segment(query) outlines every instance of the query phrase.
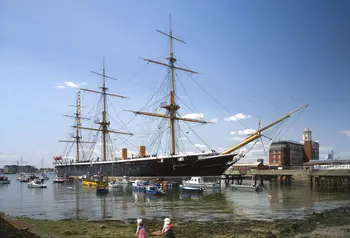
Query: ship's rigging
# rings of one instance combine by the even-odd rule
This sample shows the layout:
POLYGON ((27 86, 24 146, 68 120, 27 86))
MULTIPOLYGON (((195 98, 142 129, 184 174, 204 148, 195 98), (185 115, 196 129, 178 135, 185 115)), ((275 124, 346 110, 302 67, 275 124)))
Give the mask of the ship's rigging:
MULTIPOLYGON (((171 156, 182 153, 179 148, 182 141, 180 137, 181 133, 186 136, 186 140, 200 150, 199 144, 194 144, 186 134, 193 134, 208 148, 213 152, 214 151, 197 133, 189 124, 191 123, 200 124, 204 124, 213 123, 213 121, 205 121, 202 116, 198 118, 189 118, 185 116, 181 116, 178 111, 181 107, 176 103, 179 101, 192 112, 194 113, 190 108, 176 93, 176 86, 175 81, 179 82, 188 96, 185 88, 178 77, 177 71, 181 71, 187 73, 192 78, 192 74, 198 74, 198 72, 176 65, 177 60, 174 55, 173 42, 174 40, 178 42, 186 43, 173 35, 170 17, 170 31, 167 33, 157 30, 161 34, 169 37, 169 56, 165 59, 169 61, 165 63, 156 60, 141 58, 147 62, 167 68, 167 77, 163 81, 160 89, 167 89, 167 96, 158 96, 156 101, 158 110, 147 112, 143 110, 136 111, 128 110, 123 110, 132 112, 138 115, 148 116, 160 120, 155 130, 147 136, 148 144, 153 147, 156 156, 160 149, 164 139, 164 135, 167 136, 165 145, 165 152, 169 151, 171 156), (181 129, 179 121, 187 126, 187 130, 181 129), (167 113, 161 114, 158 109, 165 109, 167 113)), ((92 161, 91 156, 93 152, 100 133, 101 133, 101 152, 102 160, 105 161, 109 158, 115 160, 117 156, 112 153, 108 155, 107 148, 109 144, 115 144, 119 145, 127 140, 121 138, 116 143, 110 138, 109 133, 132 136, 133 133, 110 129, 110 117, 107 111, 108 97, 122 98, 126 98, 125 96, 109 93, 106 84, 106 79, 117 80, 105 74, 104 61, 103 66, 102 73, 91 72, 102 77, 102 82, 101 91, 83 88, 80 88, 77 94, 77 102, 76 106, 77 110, 75 116, 76 122, 75 127, 75 134, 72 141, 60 141, 63 142, 73 142, 76 146, 76 162, 80 161, 82 157, 92 161), (102 117, 93 122, 100 127, 96 128, 83 126, 81 122, 82 119, 81 114, 80 90, 89 93, 93 93, 101 95, 102 108, 99 114, 102 117), (91 141, 82 141, 81 130, 86 130, 98 133, 91 141), (93 143, 87 154, 79 154, 87 151, 81 147, 85 143, 93 143)), ((222 152, 223 156, 229 154, 255 141, 263 136, 262 132, 271 127, 285 121, 294 113, 303 109, 308 105, 302 107, 271 123, 264 127, 260 128, 260 123, 257 131, 249 135, 240 143, 222 152)), ((209 94, 222 108, 223 106, 218 101, 209 94)), ((131 142, 127 141, 131 146, 136 147, 131 142)), ((147 103, 142 109, 147 108, 147 103)), ((124 123, 122 128, 126 128, 124 123)), ((235 115, 230 113, 231 117, 235 115)))
MULTIPOLYGON (((167 102, 163 102, 164 97, 158 97, 158 102, 162 102, 158 108, 166 109, 166 113, 163 114, 158 112, 148 112, 141 110, 137 111, 131 110, 124 110, 140 115, 164 119, 166 119, 159 122, 156 130, 158 133, 154 135, 152 140, 148 142, 153 146, 153 144, 157 144, 157 139, 159 142, 156 151, 160 147, 162 136, 162 134, 169 130, 168 137, 170 141, 170 154, 174 155, 179 153, 178 146, 181 141, 178 134, 176 133, 183 132, 178 122, 183 122, 187 125, 188 129, 185 133, 191 132, 193 134, 208 148, 212 151, 214 150, 187 124, 191 122, 203 124, 214 123, 211 121, 206 121, 201 119, 188 118, 181 116, 178 111, 180 108, 175 99, 182 101, 175 93, 175 79, 177 75, 176 71, 181 71, 189 74, 192 79, 192 74, 198 74, 198 72, 182 67, 175 65, 177 60, 174 55, 173 44, 174 40, 182 43, 186 43, 173 35, 172 26, 170 16, 170 27, 168 34, 158 30, 156 31, 168 37, 170 44, 169 56, 165 58, 169 61, 165 63, 155 60, 140 58, 149 63, 163 66, 166 68, 169 75, 168 82, 170 81, 170 86, 167 97, 168 97, 167 102), (168 128, 165 121, 168 121, 170 125, 168 128)), ((260 128, 260 123, 258 130, 254 133, 250 135, 237 145, 229 149, 225 150, 222 154, 228 154, 262 137, 262 132, 273 126, 274 126, 287 119, 293 114, 307 107, 307 105, 305 105, 296 110, 273 122, 264 127, 260 128)), ((213 99, 223 107, 214 97, 213 99)), ((187 105, 183 103, 186 107, 192 111, 187 105)), ((195 147, 201 144, 193 144, 195 147)), ((164 80, 161 86, 162 87, 166 80, 164 80)), ((189 140, 188 136, 185 140, 189 140)), ((182 83, 179 79, 178 82, 182 83)), ((185 87, 182 88, 186 91, 185 87)), ((235 116, 230 113, 233 117, 235 116)))

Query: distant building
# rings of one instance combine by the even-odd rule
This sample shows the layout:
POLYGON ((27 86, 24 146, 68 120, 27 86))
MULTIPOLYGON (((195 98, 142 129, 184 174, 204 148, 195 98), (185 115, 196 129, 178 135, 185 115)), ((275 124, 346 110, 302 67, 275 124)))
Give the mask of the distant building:
POLYGON ((312 159, 313 160, 319 160, 319 143, 314 141, 312 141, 313 150, 312 159))
POLYGON ((319 160, 319 143, 312 140, 312 131, 307 128, 303 130, 304 155, 304 157, 303 159, 304 163, 308 162, 311 160, 319 160))
POLYGON ((18 167, 20 166, 16 165, 5 165, 4 168, 4 173, 9 174, 16 174, 18 170, 18 167))
POLYGON ((15 174, 23 172, 26 173, 34 173, 38 170, 33 166, 27 165, 26 166, 10 165, 5 165, 4 168, 4 173, 9 174, 15 174))
POLYGON ((301 166, 303 163, 303 156, 304 152, 303 149, 303 145, 299 143, 290 141, 278 141, 280 142, 275 142, 271 143, 269 151, 269 165, 278 167, 301 166))

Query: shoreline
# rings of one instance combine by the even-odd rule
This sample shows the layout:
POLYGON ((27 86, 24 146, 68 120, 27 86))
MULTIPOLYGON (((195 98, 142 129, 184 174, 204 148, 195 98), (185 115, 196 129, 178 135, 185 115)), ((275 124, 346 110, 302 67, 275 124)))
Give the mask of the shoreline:
MULTIPOLYGON (((199 237, 214 237, 218 238, 241 237, 253 238, 258 237, 266 237, 269 230, 278 237, 340 237, 350 237, 350 205, 341 207, 328 210, 310 215, 303 219, 288 219, 269 221, 243 220, 230 220, 218 219, 214 221, 190 221, 172 220, 176 237, 188 238, 199 237)), ((15 217, 0 213, 0 234, 5 234, 4 238, 9 237, 26 237, 30 238, 49 237, 118 237, 123 238, 135 236, 136 224, 136 219, 120 220, 108 220, 104 221, 100 220, 94 221, 69 219, 56 221, 50 220, 37 220, 24 217, 15 217)), ((156 236, 150 236, 152 232, 158 231, 162 228, 164 216, 158 219, 143 219, 145 224, 148 237, 158 237, 156 236)))

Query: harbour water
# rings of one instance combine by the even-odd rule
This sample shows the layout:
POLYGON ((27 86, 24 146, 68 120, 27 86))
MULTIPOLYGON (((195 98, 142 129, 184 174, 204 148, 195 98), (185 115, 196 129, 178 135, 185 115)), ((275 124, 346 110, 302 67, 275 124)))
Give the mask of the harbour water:
POLYGON ((266 182, 264 191, 260 193, 249 191, 232 191, 230 186, 215 190, 208 189, 202 194, 190 194, 182 192, 177 188, 167 189, 165 196, 157 197, 138 192, 134 192, 131 186, 125 186, 113 190, 105 195, 97 195, 93 188, 83 187, 79 181, 68 182, 63 184, 54 184, 51 179, 46 181, 48 187, 44 189, 28 188, 26 183, 17 182, 15 175, 9 175, 11 185, 0 185, 0 211, 16 216, 25 216, 37 219, 78 219, 101 220, 109 219, 113 220, 132 219, 141 217, 156 218, 168 216, 184 220, 209 220, 220 218, 241 219, 243 218, 265 220, 289 218, 300 218, 315 211, 320 211, 348 204, 349 189, 311 189, 307 181, 293 181, 293 185, 281 185, 277 182, 266 182))

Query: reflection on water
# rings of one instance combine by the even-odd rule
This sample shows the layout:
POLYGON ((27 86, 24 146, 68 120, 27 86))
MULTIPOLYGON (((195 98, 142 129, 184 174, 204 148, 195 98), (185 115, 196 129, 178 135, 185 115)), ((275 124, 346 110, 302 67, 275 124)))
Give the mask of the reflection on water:
POLYGON ((232 191, 230 187, 214 190, 208 189, 201 193, 191 193, 181 192, 178 188, 168 189, 165 196, 155 196, 133 191, 132 187, 126 185, 112 190, 107 194, 97 195, 94 188, 83 187, 78 180, 67 184, 53 184, 51 180, 47 180, 48 188, 42 189, 28 188, 26 183, 17 182, 14 176, 10 175, 11 185, 0 185, 0 210, 16 216, 28 216, 40 219, 61 219, 65 218, 102 220, 109 219, 125 219, 141 217, 154 218, 169 216, 175 218, 201 220, 224 218, 240 218, 244 217, 254 219, 270 219, 290 217, 299 218, 315 210, 321 210, 327 208, 332 208, 347 203, 348 195, 348 189, 315 189, 311 190, 307 182, 293 181, 293 185, 281 185, 277 182, 266 183, 264 191, 260 193, 249 191, 232 191))

